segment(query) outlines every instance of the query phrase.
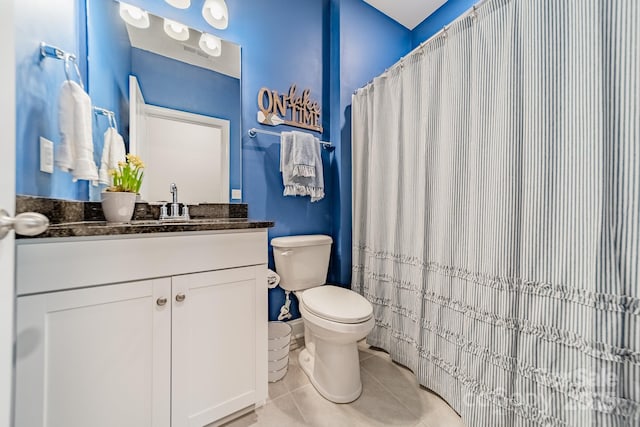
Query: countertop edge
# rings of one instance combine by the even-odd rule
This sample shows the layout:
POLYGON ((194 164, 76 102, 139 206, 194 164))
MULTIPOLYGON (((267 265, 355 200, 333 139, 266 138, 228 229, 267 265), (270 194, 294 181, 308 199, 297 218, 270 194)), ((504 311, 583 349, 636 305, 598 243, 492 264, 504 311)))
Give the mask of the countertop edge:
POLYGON ((178 224, 148 224, 140 225, 122 224, 112 225, 99 223, 93 224, 90 222, 80 224, 76 223, 67 225, 63 224, 56 224, 40 235, 34 236, 17 236, 18 241, 29 241, 37 239, 110 236, 130 236, 141 235, 148 236, 153 234, 164 235, 173 233, 190 232, 245 230, 271 228, 276 224, 272 221, 254 221, 250 220, 244 221, 223 222, 219 221, 210 223, 178 224))

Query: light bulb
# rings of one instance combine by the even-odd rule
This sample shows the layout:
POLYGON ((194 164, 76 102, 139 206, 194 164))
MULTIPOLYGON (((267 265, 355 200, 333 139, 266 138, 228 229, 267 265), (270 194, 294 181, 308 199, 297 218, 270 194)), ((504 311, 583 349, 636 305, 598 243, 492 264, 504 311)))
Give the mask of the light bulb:
POLYGON ((176 8, 182 9, 186 9, 190 7, 190 0, 165 0, 168 4, 176 8))
POLYGON ((228 26, 228 9, 225 0, 206 0, 203 6, 202 13, 203 17, 209 24, 215 28, 220 29, 226 29, 228 26))
POLYGON ((129 24, 137 28, 144 29, 150 27, 150 22, 149 17, 147 12, 135 6, 126 3, 120 2, 119 7, 119 13, 122 19, 129 24))
POLYGON ((202 50, 209 55, 216 57, 220 56, 222 47, 221 43, 221 39, 215 36, 206 33, 202 33, 199 41, 199 45, 202 50))
POLYGON ((224 10, 219 3, 213 3, 210 9, 211 14, 214 19, 219 20, 224 17, 224 10))
POLYGON ((141 19, 143 15, 141 10, 140 9, 135 7, 131 7, 127 11, 131 17, 135 20, 139 20, 141 19))
POLYGON ((187 26, 178 22, 165 18, 163 27, 166 34, 172 38, 179 41, 186 41, 189 37, 189 30, 187 26))

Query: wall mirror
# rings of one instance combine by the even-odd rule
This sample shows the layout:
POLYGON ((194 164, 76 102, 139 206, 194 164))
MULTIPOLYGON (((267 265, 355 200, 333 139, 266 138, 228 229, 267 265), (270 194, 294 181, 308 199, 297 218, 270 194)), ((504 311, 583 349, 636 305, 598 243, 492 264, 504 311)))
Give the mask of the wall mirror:
MULTIPOLYGON (((115 112, 119 129, 131 151, 141 156, 147 167, 141 195, 145 201, 170 201, 169 184, 175 182, 179 189, 179 201, 185 203, 224 203, 241 201, 241 49, 239 45, 208 35, 199 30, 149 13, 148 26, 140 28, 122 20, 119 1, 111 0, 87 0, 87 48, 89 93, 95 105, 115 112)), ((94 125, 94 140, 98 149, 109 122, 97 116, 94 125)))

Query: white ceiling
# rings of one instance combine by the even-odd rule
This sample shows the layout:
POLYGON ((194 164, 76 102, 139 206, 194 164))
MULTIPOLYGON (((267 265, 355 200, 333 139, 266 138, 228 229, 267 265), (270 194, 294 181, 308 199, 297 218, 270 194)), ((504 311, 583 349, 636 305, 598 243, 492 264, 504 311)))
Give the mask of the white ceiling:
POLYGON ((364 0, 364 1, 401 24, 410 30, 412 30, 426 18, 444 4, 448 0, 364 0))

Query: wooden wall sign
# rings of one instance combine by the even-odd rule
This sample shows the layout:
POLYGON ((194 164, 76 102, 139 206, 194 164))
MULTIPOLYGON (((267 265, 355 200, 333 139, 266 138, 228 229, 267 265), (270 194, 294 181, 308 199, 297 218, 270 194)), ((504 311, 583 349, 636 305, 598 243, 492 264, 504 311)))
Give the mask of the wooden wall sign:
POLYGON ((257 119, 259 123, 272 126, 276 126, 282 124, 305 129, 322 133, 323 129, 320 123, 320 108, 317 101, 310 100, 310 90, 306 89, 300 94, 297 93, 297 88, 294 83, 290 88, 288 94, 279 94, 278 91, 272 90, 265 87, 261 88, 258 94, 258 108, 257 119))

